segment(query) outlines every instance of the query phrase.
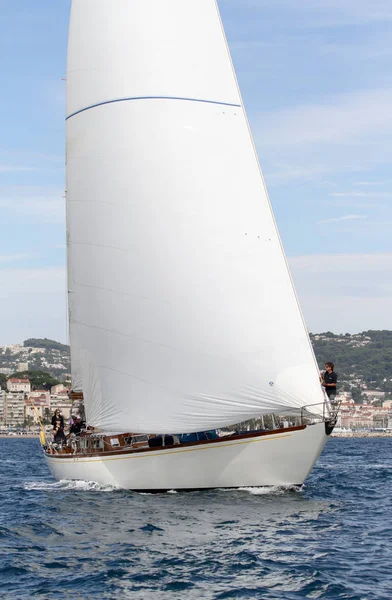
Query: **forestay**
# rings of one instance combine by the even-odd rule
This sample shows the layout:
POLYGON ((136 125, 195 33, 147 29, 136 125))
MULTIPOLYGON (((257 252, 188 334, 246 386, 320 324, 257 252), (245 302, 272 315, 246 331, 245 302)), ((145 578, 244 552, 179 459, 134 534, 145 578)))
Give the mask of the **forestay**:
POLYGON ((269 412, 292 412, 305 405, 323 402, 315 361, 290 278, 249 131, 215 0, 72 0, 67 79, 67 206, 70 325, 74 389, 83 388, 89 424, 106 430, 144 432, 181 432, 198 431, 235 423, 269 412))

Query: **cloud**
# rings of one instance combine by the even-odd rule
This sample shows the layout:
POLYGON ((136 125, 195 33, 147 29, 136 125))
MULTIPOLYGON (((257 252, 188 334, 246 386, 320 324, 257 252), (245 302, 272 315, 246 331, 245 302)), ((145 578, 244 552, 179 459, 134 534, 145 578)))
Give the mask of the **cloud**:
POLYGON ((330 204, 334 204, 340 208, 346 208, 367 209, 372 209, 376 210, 390 208, 385 204, 370 203, 348 202, 344 201, 344 203, 341 200, 333 202, 330 204))
POLYGON ((368 217, 364 215, 357 215, 353 214, 355 215, 347 215, 339 217, 332 218, 316 222, 318 223, 316 224, 323 224, 337 222, 352 220, 356 220, 365 219, 368 217))
MULTIPOLYGON (((392 140, 392 88, 367 91, 360 91, 325 97, 325 102, 314 104, 303 104, 289 108, 253 113, 250 118, 253 135, 267 183, 278 185, 284 185, 291 180, 300 181, 302 180, 320 182, 321 177, 335 177, 340 174, 350 175, 350 179, 359 179, 365 171, 374 172, 379 168, 390 169, 390 151, 392 140)), ((363 189, 352 191, 351 195, 365 194, 363 189)))
POLYGON ((368 198, 370 197, 383 198, 387 198, 392 197, 392 193, 384 193, 374 192, 376 193, 368 192, 333 192, 335 193, 330 193, 329 196, 336 197, 364 197, 368 198))
MULTIPOLYGON (((328 195, 335 200, 330 203, 334 204, 340 208, 356 208, 357 210, 366 209, 381 210, 388 209, 389 207, 388 203, 381 204, 376 201, 379 199, 385 199, 392 198, 392 194, 385 192, 334 192, 328 195), (353 199, 347 202, 344 198, 353 199), (355 201, 356 197, 360 199, 359 201, 355 201), (362 202, 364 198, 366 202, 362 202), (371 201, 375 199, 375 202, 371 201)), ((354 217, 357 218, 365 218, 358 215, 350 215, 350 218, 354 217)), ((343 221, 343 218, 338 219, 343 221)), ((385 214, 383 218, 385 221, 385 214)), ((348 217, 344 217, 346 220, 348 217)))
POLYGON ((17 269, 4 268, 0 269, 0 283, 1 295, 4 299, 11 292, 24 294, 25 293, 34 293, 61 292, 65 293, 66 289, 66 285, 65 281, 66 273, 65 267, 42 267, 44 268, 27 269, 23 268, 17 269))
POLYGON ((0 263, 5 263, 17 261, 19 260, 23 260, 32 256, 34 255, 30 254, 25 254, 19 253, 21 254, 1 255, 0 256, 0 263))
POLYGON ((62 267, 55 267, 51 268, 22 269, 0 268, 0 313, 7 316, 3 321, 1 330, 2 344, 6 344, 19 342, 29 337, 47 337, 61 341, 66 341, 67 316, 66 311, 66 269, 62 267))
POLYGON ((347 208, 351 207, 358 209, 368 209, 379 210, 388 209, 389 207, 388 203, 383 204, 371 201, 374 200, 392 198, 392 193, 366 192, 335 192, 328 195, 336 200, 331 202, 340 208, 346 207, 347 208), (346 198, 354 200, 350 201, 343 200, 346 198), (362 198, 368 200, 368 202, 363 202, 362 198), (356 198, 361 199, 360 201, 355 201, 356 198))
POLYGON ((324 166, 310 167, 297 165, 277 164, 275 162, 266 173, 266 177, 269 183, 284 183, 293 180, 311 180, 321 175, 326 175, 330 170, 324 166))
POLYGON ((237 41, 230 43, 230 50, 233 51, 261 49, 261 50, 271 52, 271 50, 276 49, 278 45, 276 42, 257 40, 246 39, 246 40, 237 41))
POLYGON ((331 143, 351 143, 365 138, 386 137, 392 135, 392 113, 390 109, 392 102, 392 89, 379 89, 375 90, 354 92, 335 97, 325 103, 304 105, 282 110, 262 113, 254 120, 256 129, 255 138, 264 147, 285 147, 331 143))
POLYGON ((0 173, 26 172, 31 171, 37 170, 33 167, 27 166, 16 166, 10 165, 0 164, 0 173))
POLYGON ((362 274, 364 278, 373 284, 377 281, 383 284, 386 276, 391 275, 389 278, 389 284, 392 290, 392 253, 372 253, 338 254, 326 254, 295 256, 289 258, 290 266, 299 272, 312 275, 310 282, 311 282, 315 273, 323 274, 332 272, 339 276, 347 277, 353 275, 355 279, 358 274, 362 274))
POLYGON ((288 259, 296 288, 308 327, 313 333, 329 330, 336 332, 357 332, 370 329, 390 329, 391 319, 392 275, 392 253, 381 253, 379 254, 351 254, 321 255, 292 257, 288 259))
POLYGON ((381 181, 358 181, 353 183, 355 184, 353 185, 364 186, 376 186, 385 185, 385 182, 381 181))
MULTIPOLYGON (((315 27, 334 27, 344 25, 352 25, 367 24, 371 22, 383 22, 392 20, 392 8, 389 0, 345 0, 303 0, 299 3, 295 3, 291 0, 237 0, 236 4, 243 9, 251 10, 257 15, 263 15, 266 20, 271 9, 274 15, 284 14, 289 23, 298 23, 302 28, 315 27)), ((226 4, 233 4, 233 0, 221 0, 226 4)))
POLYGON ((369 196, 369 194, 364 192, 337 192, 333 193, 330 193, 329 196, 336 197, 365 197, 369 196))
POLYGON ((63 166, 65 161, 64 155, 47 153, 25 150, 19 150, 17 151, 4 148, 0 148, 0 159, 6 161, 5 165, 15 161, 22 161, 32 163, 57 163, 63 166))
MULTIPOLYGON (((53 154, 48 154, 37 152, 20 150, 16 151, 0 147, 0 174, 7 174, 9 178, 15 173, 14 181, 18 174, 24 174, 24 180, 32 179, 33 175, 36 179, 38 173, 44 180, 43 174, 52 176, 57 174, 61 177, 65 167, 65 160, 64 156, 53 154)), ((17 179, 20 181, 21 177, 17 179)))
MULTIPOLYGON (((289 257, 288 260, 307 325, 312 332, 319 332, 329 330, 336 332, 357 332, 369 329, 390 329, 391 318, 392 276, 392 252, 378 254, 326 254, 289 257)), ((2 344, 14 343, 30 337, 46 337, 66 341, 66 269, 62 267, 35 269, 0 269, 0 312, 7 317, 2 325, 2 344)))
POLYGON ((64 190, 60 189, 30 186, 8 186, 10 187, 0 189, 0 208, 12 215, 17 216, 19 220, 24 220, 54 223, 65 223, 65 207, 64 190))

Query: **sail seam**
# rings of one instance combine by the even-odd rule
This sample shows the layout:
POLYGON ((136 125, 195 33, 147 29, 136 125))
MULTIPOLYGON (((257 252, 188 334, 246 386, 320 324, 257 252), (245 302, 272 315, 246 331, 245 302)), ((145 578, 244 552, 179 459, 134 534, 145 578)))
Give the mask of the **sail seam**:
POLYGON ((67 120, 81 113, 104 105, 128 101, 143 100, 172 100, 193 102, 202 103, 214 104, 224 106, 228 106, 241 108, 240 104, 231 103, 212 100, 204 99, 183 97, 169 96, 139 96, 137 97, 131 97, 121 98, 103 101, 83 108, 76 111, 67 116, 66 119, 67 120))
MULTIPOLYGON (((214 356, 208 355, 196 348, 187 349, 177 346, 170 345, 140 337, 121 331, 96 325, 88 324, 76 319, 71 318, 70 322, 86 328, 104 331, 111 334, 131 339, 138 342, 162 348, 167 348, 178 352, 185 352, 193 354, 201 354, 205 356, 214 356)), ((149 385, 154 385, 172 392, 186 394, 183 390, 165 386, 159 383, 138 377, 134 374, 111 367, 103 365, 96 365, 100 368, 120 373, 124 375, 144 382, 149 385)), ((269 393, 264 390, 259 390, 259 396, 267 402, 275 401, 274 406, 267 409, 273 409, 285 411, 288 410, 301 408, 302 405, 292 404, 276 404, 276 395, 273 393, 269 393)), ((279 396, 282 400, 292 400, 297 401, 301 399, 295 396, 295 395, 278 388, 279 396)), ((225 398, 220 398, 214 395, 214 401, 218 404, 222 404, 227 407, 228 405, 236 406, 236 401, 225 398)), ((196 399, 201 403, 209 403, 212 396, 197 395, 196 399)), ((246 406, 248 407, 253 406, 249 400, 242 407, 246 406)), ((230 358, 220 355, 215 355, 221 359, 225 359, 230 358)), ((255 411, 260 409, 255 406, 255 411)))
MULTIPOLYGON (((203 356, 214 357, 226 360, 231 357, 219 355, 207 354, 196 348, 187 349, 183 347, 170 345, 140 337, 118 330, 86 323, 76 319, 71 319, 71 323, 79 325, 79 326, 100 331, 104 331, 121 337, 125 337, 140 342, 159 347, 166 348, 184 353, 185 352, 193 354, 202 354, 203 356)), ((104 367, 103 365, 100 367, 112 370, 118 370, 111 367, 104 367)), ((118 371, 127 375, 132 376, 132 375, 126 372, 118 371)))
MULTIPOLYGON (((112 371, 142 382, 148 385, 157 387, 161 389, 186 395, 186 391, 179 389, 166 386, 156 382, 145 379, 119 369, 102 365, 97 365, 97 368, 112 371)), ((228 407, 230 406, 237 407, 238 405, 235 400, 228 398, 218 398, 215 396, 205 397, 198 395, 195 399, 201 403, 208 404, 212 398, 218 403, 228 407)), ((282 404, 277 406, 275 402, 275 407, 269 407, 268 410, 272 411, 273 409, 285 411, 300 408, 299 406, 288 405, 282 404)), ((266 401, 271 401, 275 400, 275 397, 264 392, 262 396, 266 401)), ((241 405, 241 408, 253 408, 253 404, 250 403, 241 405)), ((260 407, 255 406, 253 411, 260 411, 260 407)), ((203 417, 203 413, 197 416, 203 417)), ((254 418, 253 416, 248 418, 254 418)))

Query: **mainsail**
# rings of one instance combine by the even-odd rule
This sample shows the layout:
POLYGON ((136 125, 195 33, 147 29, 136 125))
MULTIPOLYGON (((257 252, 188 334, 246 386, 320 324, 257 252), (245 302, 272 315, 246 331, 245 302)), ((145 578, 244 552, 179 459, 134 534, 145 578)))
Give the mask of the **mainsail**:
POLYGON ((180 432, 199 431, 235 423, 269 412, 289 412, 324 401, 314 357, 291 281, 257 159, 215 0, 72 0, 67 75, 67 207, 70 332, 74 389, 83 387, 88 423, 105 430, 144 432, 180 432))

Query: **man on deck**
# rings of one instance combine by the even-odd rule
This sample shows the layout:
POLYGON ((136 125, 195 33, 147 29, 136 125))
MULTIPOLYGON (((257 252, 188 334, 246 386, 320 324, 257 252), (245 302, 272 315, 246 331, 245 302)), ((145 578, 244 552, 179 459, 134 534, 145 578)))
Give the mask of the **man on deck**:
POLYGON ((322 384, 327 394, 329 401, 333 404, 335 400, 337 389, 337 375, 334 371, 334 363, 328 361, 325 365, 325 372, 323 378, 322 384))

